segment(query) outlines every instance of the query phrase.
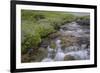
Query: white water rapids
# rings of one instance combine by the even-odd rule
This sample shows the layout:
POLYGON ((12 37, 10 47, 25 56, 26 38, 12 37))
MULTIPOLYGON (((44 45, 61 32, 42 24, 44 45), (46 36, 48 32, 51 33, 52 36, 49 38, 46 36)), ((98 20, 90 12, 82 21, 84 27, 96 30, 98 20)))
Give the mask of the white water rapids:
MULTIPOLYGON (((72 56, 76 59, 74 60, 86 60, 90 58, 90 48, 85 46, 87 46, 87 43, 82 43, 81 46, 73 45, 65 48, 64 52, 61 47, 61 41, 62 40, 58 39, 54 42, 56 43, 56 48, 55 49, 51 48, 50 47, 49 45, 47 49, 48 53, 47 57, 42 60, 42 62, 46 62, 59 61, 64 61, 64 58, 68 55, 72 56), (50 57, 53 55, 54 55, 54 58, 50 57), (54 54, 51 53, 55 52, 54 53, 54 54)), ((63 35, 71 35, 77 37, 85 38, 89 38, 89 31, 90 33, 89 29, 85 28, 81 28, 83 27, 74 22, 70 23, 70 25, 65 25, 61 27, 65 27, 65 29, 60 29, 60 31, 62 34, 63 35)))

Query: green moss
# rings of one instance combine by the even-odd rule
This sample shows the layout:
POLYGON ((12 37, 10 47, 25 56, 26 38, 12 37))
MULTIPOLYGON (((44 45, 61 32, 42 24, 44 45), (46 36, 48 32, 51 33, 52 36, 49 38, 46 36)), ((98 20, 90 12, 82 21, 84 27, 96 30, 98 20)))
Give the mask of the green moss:
POLYGON ((51 41, 50 46, 51 48, 55 49, 56 47, 56 45, 54 41, 51 41))

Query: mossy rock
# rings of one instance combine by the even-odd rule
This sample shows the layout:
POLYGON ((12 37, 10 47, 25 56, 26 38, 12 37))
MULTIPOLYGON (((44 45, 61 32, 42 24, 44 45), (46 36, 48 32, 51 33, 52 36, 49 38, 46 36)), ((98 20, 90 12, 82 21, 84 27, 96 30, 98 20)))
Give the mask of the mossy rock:
POLYGON ((54 41, 51 41, 50 44, 50 48, 55 49, 56 47, 56 45, 54 41))
POLYGON ((67 55, 64 57, 64 61, 75 60, 74 56, 68 55, 67 55))

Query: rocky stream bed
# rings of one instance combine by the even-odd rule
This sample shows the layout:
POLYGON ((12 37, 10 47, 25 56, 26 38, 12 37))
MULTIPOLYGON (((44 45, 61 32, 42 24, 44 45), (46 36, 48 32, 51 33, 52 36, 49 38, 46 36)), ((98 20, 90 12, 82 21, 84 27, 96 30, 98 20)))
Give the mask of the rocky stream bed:
MULTIPOLYGON (((78 60, 86 60, 90 59, 90 30, 89 25, 82 25, 76 22, 72 22, 61 26, 59 30, 60 31, 58 31, 55 33, 49 35, 48 38, 43 39, 41 43, 40 48, 39 47, 38 51, 35 51, 31 49, 29 51, 30 54, 27 55, 26 53, 25 58, 29 59, 30 62, 46 62, 59 61, 63 61, 78 60), (26 57, 27 56, 29 57, 26 57)), ((21 58, 24 59, 24 58, 25 57, 21 58)))

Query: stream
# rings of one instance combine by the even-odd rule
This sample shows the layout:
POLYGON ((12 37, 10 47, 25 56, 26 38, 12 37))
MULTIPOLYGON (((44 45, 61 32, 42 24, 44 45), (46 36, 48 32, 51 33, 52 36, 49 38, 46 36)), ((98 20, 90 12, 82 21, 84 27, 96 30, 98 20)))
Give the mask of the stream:
MULTIPOLYGON (((62 49, 62 45, 61 43, 62 41, 59 37, 55 39, 53 40, 55 40, 56 48, 51 48, 50 45, 48 45, 47 50, 48 55, 42 60, 42 62, 46 62, 59 61, 75 60, 86 60, 90 59, 90 43, 89 45, 90 41, 90 32, 89 25, 85 26, 87 25, 81 25, 75 22, 71 22, 73 23, 66 24, 61 26, 59 32, 60 32, 62 36, 66 36, 67 39, 68 36, 72 36, 70 37, 78 39, 78 41, 76 44, 75 41, 72 45, 65 47, 66 48, 62 49)), ((72 38, 71 40, 73 40, 72 38)))

